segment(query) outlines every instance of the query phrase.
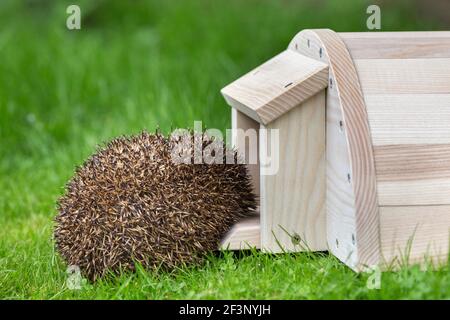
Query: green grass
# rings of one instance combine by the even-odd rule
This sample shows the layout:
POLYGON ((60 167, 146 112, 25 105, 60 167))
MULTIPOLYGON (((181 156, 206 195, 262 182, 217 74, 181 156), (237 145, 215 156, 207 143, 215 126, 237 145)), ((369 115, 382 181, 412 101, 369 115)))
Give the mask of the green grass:
MULTIPOLYGON (((21 4, 17 1, 1 1, 0 6, 0 20, 3 26, 0 38, 0 299, 45 299, 78 298, 84 299, 249 298, 302 299, 450 298, 450 274, 447 266, 434 271, 421 271, 417 266, 382 274, 381 290, 369 290, 366 285, 369 274, 355 274, 331 256, 323 254, 293 254, 265 255, 255 252, 243 255, 226 253, 209 257, 207 265, 197 268, 183 268, 171 274, 140 271, 93 284, 85 283, 80 290, 68 290, 65 284, 67 278, 66 267, 55 253, 51 239, 56 200, 73 171, 94 150, 96 145, 117 135, 136 133, 145 128, 153 131, 158 124, 165 133, 173 126, 191 127, 194 120, 202 120, 207 127, 224 129, 230 126, 229 110, 219 93, 220 88, 238 76, 282 50, 297 31, 306 28, 328 27, 340 31, 356 31, 365 29, 365 3, 333 0, 328 2, 272 1, 134 1, 127 5, 125 1, 69 1, 82 4, 82 31, 68 31, 65 27, 67 1, 27 0, 21 4)), ((382 7, 383 30, 427 30, 443 28, 417 15, 407 2, 399 2, 393 7, 382 7)))

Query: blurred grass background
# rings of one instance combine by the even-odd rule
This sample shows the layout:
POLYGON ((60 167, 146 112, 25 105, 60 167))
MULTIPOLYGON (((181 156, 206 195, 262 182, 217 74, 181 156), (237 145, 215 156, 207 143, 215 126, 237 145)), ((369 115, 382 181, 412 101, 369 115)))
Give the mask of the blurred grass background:
POLYGON ((172 127, 191 127, 194 120, 202 120, 207 127, 224 129, 230 127, 230 112, 219 92, 223 86, 284 49, 295 34, 304 28, 330 28, 336 31, 366 31, 366 7, 374 2, 381 5, 382 31, 415 30, 448 30, 450 25, 449 12, 443 14, 447 2, 404 1, 284 0, 197 0, 193 1, 93 0, 76 1, 28 0, 24 1, 2 0, 0 4, 0 58, 0 298, 55 298, 72 297, 95 298, 197 298, 356 298, 449 297, 450 277, 447 268, 439 271, 422 273, 415 269, 385 276, 393 279, 406 278, 400 282, 390 281, 381 291, 368 291, 365 287, 366 275, 356 275, 329 256, 307 257, 303 254, 272 257, 256 254, 239 258, 230 254, 222 259, 214 259, 204 269, 187 271, 176 276, 164 275, 166 280, 157 279, 155 275, 124 276, 111 283, 98 284, 80 292, 70 292, 65 289, 65 267, 54 253, 51 237, 56 200, 76 166, 95 150, 96 145, 115 136, 136 133, 144 129, 152 131, 159 125, 166 134, 172 127), (82 30, 72 32, 66 28, 66 9, 69 4, 78 4, 81 8, 82 30), (242 288, 231 279, 238 272, 248 275, 242 282, 260 289, 242 288), (301 275, 313 274, 322 269, 324 277, 311 281, 301 275), (137 290, 146 284, 150 282, 148 290, 137 290), (269 279, 277 280, 278 284, 269 285, 269 279))

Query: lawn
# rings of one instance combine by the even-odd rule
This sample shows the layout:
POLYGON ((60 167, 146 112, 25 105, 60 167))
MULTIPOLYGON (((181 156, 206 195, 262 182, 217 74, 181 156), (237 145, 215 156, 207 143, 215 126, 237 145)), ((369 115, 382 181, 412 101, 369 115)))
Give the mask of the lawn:
MULTIPOLYGON (((171 274, 150 272, 140 269, 134 274, 126 274, 91 284, 84 281, 80 289, 70 290, 66 284, 66 267, 55 252, 52 240, 53 218, 56 213, 55 205, 75 167, 94 151, 98 144, 119 135, 136 133, 144 129, 152 131, 159 125, 167 134, 171 127, 192 127, 195 120, 201 120, 207 127, 223 129, 230 127, 230 111, 219 92, 225 84, 284 49, 295 33, 305 28, 331 28, 337 31, 365 31, 366 5, 363 1, 258 1, 254 0, 188 1, 46 1, 42 0, 14 1, 7 0, 0 3, 0 20, 3 25, 0 38, 0 299, 176 299, 257 298, 266 299, 345 299, 450 298, 450 273, 448 267, 426 271, 413 267, 382 273, 380 289, 370 289, 365 285, 371 274, 356 274, 330 255, 309 253, 268 255, 256 251, 244 253, 224 253, 211 255, 204 266, 177 270, 171 274), (82 29, 77 31, 66 30, 66 5, 78 2, 82 11, 82 29)), ((382 8, 382 30, 431 30, 443 27, 418 15, 406 0, 382 8)))

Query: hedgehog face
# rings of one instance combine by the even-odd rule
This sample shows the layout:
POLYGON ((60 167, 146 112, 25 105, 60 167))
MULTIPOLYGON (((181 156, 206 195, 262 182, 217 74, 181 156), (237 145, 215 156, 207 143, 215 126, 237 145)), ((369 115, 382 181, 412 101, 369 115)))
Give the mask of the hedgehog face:
MULTIPOLYGON (((93 281, 108 271, 117 272, 124 269, 133 270, 135 260, 147 268, 158 267, 170 269, 183 264, 200 263, 206 253, 217 249, 223 236, 239 218, 252 214, 257 206, 246 167, 241 164, 177 164, 171 161, 171 152, 176 146, 176 142, 159 134, 150 134, 145 132, 137 136, 117 138, 93 155, 78 169, 66 188, 66 192, 59 200, 54 234, 57 250, 68 265, 77 265, 83 274, 93 281)), ((203 149, 213 142, 204 136, 203 149)), ((188 133, 190 140, 195 135, 188 133)))

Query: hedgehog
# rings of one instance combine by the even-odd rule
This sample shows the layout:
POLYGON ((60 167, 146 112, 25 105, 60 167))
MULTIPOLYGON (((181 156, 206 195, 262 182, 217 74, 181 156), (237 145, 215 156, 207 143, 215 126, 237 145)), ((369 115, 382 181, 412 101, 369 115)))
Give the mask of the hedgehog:
POLYGON ((175 138, 165 136, 158 132, 151 134, 145 131, 137 135, 117 138, 102 146, 80 166, 76 168, 74 175, 66 185, 65 192, 57 201, 57 214, 55 218, 54 239, 57 252, 68 265, 77 266, 85 277, 93 281, 109 273, 116 274, 125 270, 135 271, 136 262, 147 268, 172 270, 182 265, 202 264, 207 253, 217 250, 224 235, 240 219, 253 214, 256 207, 256 197, 252 191, 251 182, 246 166, 237 161, 238 155, 234 149, 227 148, 224 143, 200 133, 203 151, 214 143, 221 143, 224 149, 222 163, 194 164, 193 155, 188 155, 188 161, 178 163, 173 161, 172 150, 186 151, 186 146, 179 141, 194 141, 197 133, 189 132, 175 138), (235 161, 231 164, 226 164, 225 157, 231 155, 235 161))

